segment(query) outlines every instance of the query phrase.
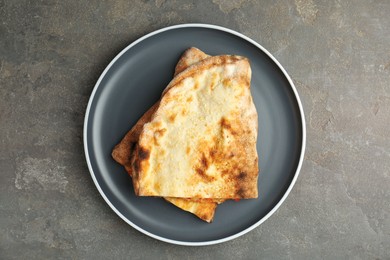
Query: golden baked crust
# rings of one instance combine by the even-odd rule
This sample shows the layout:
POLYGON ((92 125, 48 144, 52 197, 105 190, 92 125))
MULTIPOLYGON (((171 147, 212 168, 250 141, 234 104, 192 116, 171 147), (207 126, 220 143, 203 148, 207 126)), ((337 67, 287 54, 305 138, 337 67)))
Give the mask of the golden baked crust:
POLYGON ((253 198, 257 197, 258 158, 256 149, 257 131, 257 113, 251 97, 250 88, 251 71, 249 62, 246 58, 239 56, 224 55, 206 58, 184 70, 174 78, 164 91, 159 104, 150 121, 143 126, 132 160, 133 174, 133 183, 136 194, 140 196, 157 196, 181 198, 201 198, 224 199, 253 198))
POLYGON ((178 62, 175 68, 175 71, 174 76, 175 76, 183 71, 192 65, 193 65, 201 61, 210 56, 206 54, 200 50, 194 47, 191 47, 184 52, 178 62))
POLYGON ((143 115, 131 129, 131 130, 127 132, 123 139, 113 148, 112 155, 113 159, 123 166, 124 166, 129 175, 132 176, 131 157, 132 154, 141 132, 144 124, 150 121, 151 118, 156 109, 158 108, 159 102, 157 102, 143 115))

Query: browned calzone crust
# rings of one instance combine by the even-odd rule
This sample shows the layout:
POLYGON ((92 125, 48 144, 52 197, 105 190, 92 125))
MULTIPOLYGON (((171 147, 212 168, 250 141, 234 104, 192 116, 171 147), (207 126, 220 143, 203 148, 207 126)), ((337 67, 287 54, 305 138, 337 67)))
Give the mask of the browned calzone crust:
POLYGON ((140 196, 157 196, 183 198, 235 199, 240 198, 257 198, 258 159, 256 150, 257 130, 257 113, 251 97, 250 88, 251 70, 247 59, 240 56, 223 55, 207 58, 191 66, 175 77, 164 91, 159 104, 150 121, 143 126, 132 161, 133 183, 136 194, 140 196))
MULTIPOLYGON (((175 77, 163 92, 162 99, 149 109, 113 150, 112 155, 117 162, 124 166, 129 175, 133 175, 133 182, 136 194, 142 196, 161 196, 181 209, 191 212, 207 222, 212 220, 217 204, 231 198, 257 198, 257 154, 255 145, 257 136, 257 114, 249 90, 250 76, 251 72, 248 61, 243 57, 226 55, 212 58, 195 48, 190 48, 182 56, 175 69, 175 77), (185 151, 181 151, 190 166, 178 170, 175 163, 167 163, 168 167, 161 171, 161 163, 156 155, 163 154, 168 151, 173 155, 179 154, 176 148, 171 149, 173 144, 184 145, 176 135, 163 139, 167 129, 172 129, 185 118, 185 114, 194 112, 204 116, 196 122, 209 124, 211 131, 205 132, 201 127, 191 134, 203 132, 203 138, 196 137, 188 140, 197 140, 197 144, 187 144, 185 151), (212 111, 214 101, 226 101, 229 97, 235 96, 229 101, 236 106, 218 106, 212 111), (194 100, 201 107, 210 109, 201 113, 188 104, 194 100), (179 99, 183 97, 183 93, 200 93, 200 96, 187 96, 184 104, 179 99), (221 116, 216 120, 210 120, 207 116, 210 112, 221 116), (161 128, 161 118, 162 114, 170 126, 161 128), (217 98, 212 102, 199 98, 204 95, 217 98), (224 96, 225 92, 229 92, 225 100, 218 98, 224 96), (225 111, 221 111, 220 107, 230 107, 225 111), (217 93, 223 87, 225 91, 217 93), (167 144, 165 140, 172 140, 167 144), (209 189, 214 186, 214 191, 209 189)), ((162 162, 171 157, 162 158, 162 162)))

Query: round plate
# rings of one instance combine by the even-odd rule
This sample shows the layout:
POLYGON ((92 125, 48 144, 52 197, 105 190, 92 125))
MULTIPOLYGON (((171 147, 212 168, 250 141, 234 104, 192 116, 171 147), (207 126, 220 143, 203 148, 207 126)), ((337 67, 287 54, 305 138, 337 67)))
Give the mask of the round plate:
POLYGON ((200 24, 183 24, 162 29, 149 34, 132 43, 115 57, 99 78, 89 100, 84 125, 84 145, 86 158, 91 175, 100 193, 110 207, 125 221, 138 230, 152 237, 170 243, 186 245, 205 245, 214 244, 230 240, 244 234, 259 225, 272 215, 285 199, 296 181, 303 159, 306 138, 304 116, 300 100, 292 81, 285 71, 272 55, 256 42, 241 34, 219 26, 200 24), (259 199, 242 200, 238 202, 228 201, 218 206, 213 222, 209 224, 159 198, 135 197, 131 180, 123 168, 112 159, 111 152, 114 147, 137 121, 159 98, 163 90, 172 78, 175 66, 182 53, 192 45, 211 55, 234 54, 249 57, 252 70, 251 90, 258 113, 259 129, 257 146, 259 157, 260 174, 258 183, 259 199))

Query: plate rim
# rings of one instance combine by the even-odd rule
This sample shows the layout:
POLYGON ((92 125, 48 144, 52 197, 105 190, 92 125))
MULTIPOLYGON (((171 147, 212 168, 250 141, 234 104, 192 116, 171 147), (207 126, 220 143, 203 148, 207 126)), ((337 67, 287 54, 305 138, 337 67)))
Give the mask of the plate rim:
POLYGON ((116 55, 114 59, 110 62, 101 74, 94 87, 89 99, 85 114, 83 129, 83 135, 84 151, 89 171, 94 183, 100 194, 113 211, 123 220, 135 229, 144 234, 155 239, 172 244, 188 246, 202 246, 218 244, 232 240, 241 236, 251 231, 263 223, 276 212, 286 199, 294 186, 300 173, 303 162, 306 146, 306 122, 302 104, 297 90, 292 80, 285 69, 273 55, 261 45, 247 36, 231 29, 217 25, 201 23, 185 23, 165 27, 151 32, 139 38, 131 43, 116 55), (237 36, 254 45, 268 56, 279 68, 288 81, 296 99, 301 117, 302 137, 301 152, 298 164, 294 176, 285 193, 279 201, 267 214, 254 224, 247 228, 235 234, 220 239, 197 242, 183 241, 162 237, 145 230, 128 219, 111 203, 100 186, 94 173, 90 159, 88 148, 88 140, 87 127, 89 119, 91 107, 96 93, 99 87, 101 82, 107 73, 120 57, 137 44, 153 36, 170 30, 179 29, 181 28, 204 28, 221 31, 237 36))

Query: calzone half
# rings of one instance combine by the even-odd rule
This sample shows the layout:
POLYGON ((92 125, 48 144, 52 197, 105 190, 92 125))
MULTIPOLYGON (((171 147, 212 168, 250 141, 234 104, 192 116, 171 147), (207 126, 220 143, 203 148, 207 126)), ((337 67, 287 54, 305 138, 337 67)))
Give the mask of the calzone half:
POLYGON ((160 101, 155 110, 149 122, 144 124, 134 151, 131 164, 135 193, 140 196, 155 196, 198 199, 244 199, 257 197, 258 159, 256 148, 257 132, 258 127, 257 114, 250 91, 251 71, 248 59, 240 56, 223 55, 206 58, 184 70, 173 79, 164 91, 160 101))

